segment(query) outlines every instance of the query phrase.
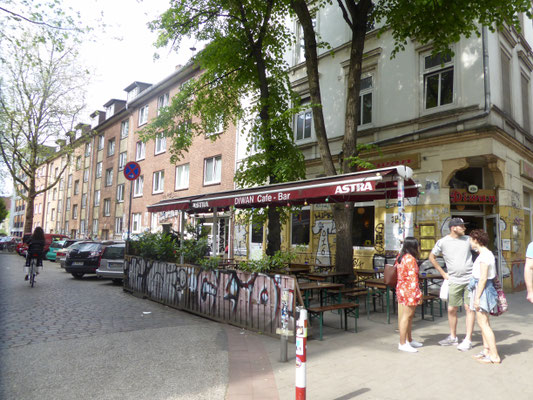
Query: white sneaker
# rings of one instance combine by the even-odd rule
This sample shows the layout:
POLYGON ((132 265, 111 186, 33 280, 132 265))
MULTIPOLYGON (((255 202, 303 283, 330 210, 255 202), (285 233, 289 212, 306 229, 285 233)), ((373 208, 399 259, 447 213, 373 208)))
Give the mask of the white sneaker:
POLYGON ((414 348, 418 348, 423 347, 423 344, 415 340, 410 341, 412 342, 407 342, 411 345, 410 346, 414 348))
POLYGON ((454 345, 458 345, 458 339, 457 337, 453 338, 450 336, 449 336, 444 339, 438 342, 441 346, 447 346, 454 345))
POLYGON ((419 351, 417 350, 408 343, 410 342, 406 342, 406 343, 402 345, 403 344, 398 344, 398 349, 401 351, 413 353, 415 353, 419 351))
POLYGON ((471 349, 472 347, 472 343, 470 340, 464 339, 457 347, 458 350, 463 351, 467 351, 471 349))

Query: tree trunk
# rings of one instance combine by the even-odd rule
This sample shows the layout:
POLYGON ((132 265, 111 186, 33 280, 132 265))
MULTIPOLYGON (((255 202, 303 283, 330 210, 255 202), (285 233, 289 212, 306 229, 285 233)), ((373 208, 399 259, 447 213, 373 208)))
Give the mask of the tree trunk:
POLYGON ((353 281, 353 251, 352 240, 353 218, 353 212, 354 210, 353 203, 346 203, 344 204, 335 204, 333 207, 336 231, 336 270, 339 272, 347 272, 351 274, 348 278, 348 281, 353 281))
POLYGON ((33 229, 32 230, 33 225, 34 211, 34 204, 36 195, 35 194, 35 180, 32 178, 30 178, 28 195, 26 201, 25 219, 23 232, 24 234, 28 233, 32 233, 33 229))

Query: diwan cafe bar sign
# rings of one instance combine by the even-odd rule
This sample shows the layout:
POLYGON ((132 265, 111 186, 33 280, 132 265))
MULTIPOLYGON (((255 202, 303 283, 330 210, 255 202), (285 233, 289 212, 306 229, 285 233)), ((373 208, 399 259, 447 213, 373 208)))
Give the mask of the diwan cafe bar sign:
POLYGON ((306 201, 313 202, 317 199, 323 199, 336 196, 339 197, 348 196, 359 193, 371 192, 376 189, 376 180, 368 180, 357 182, 342 182, 337 184, 310 186, 312 187, 289 188, 282 190, 263 191, 256 193, 249 193, 241 195, 223 196, 204 199, 192 202, 192 208, 197 209, 202 209, 214 207, 225 207, 233 205, 239 207, 265 206, 276 203, 288 204, 306 201))
POLYGON ((479 190, 475 193, 471 193, 465 189, 450 189, 450 204, 496 204, 497 200, 496 195, 494 190, 479 190))

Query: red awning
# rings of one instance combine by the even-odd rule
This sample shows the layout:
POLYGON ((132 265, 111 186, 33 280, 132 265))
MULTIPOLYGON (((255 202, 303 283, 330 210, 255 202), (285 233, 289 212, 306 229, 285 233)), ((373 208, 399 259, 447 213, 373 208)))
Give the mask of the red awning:
MULTIPOLYGON (((215 207, 221 210, 233 206, 237 208, 264 207, 271 205, 276 206, 285 206, 321 203, 358 202, 398 198, 397 182, 400 176, 405 174, 406 168, 402 166, 312 179, 300 181, 283 183, 251 188, 234 190, 180 198, 164 200, 148 207, 149 212, 156 212, 174 210, 185 210, 189 212, 206 212, 215 207)), ((404 197, 414 197, 418 195, 418 187, 410 177, 412 172, 409 168, 408 178, 404 182, 404 197)))

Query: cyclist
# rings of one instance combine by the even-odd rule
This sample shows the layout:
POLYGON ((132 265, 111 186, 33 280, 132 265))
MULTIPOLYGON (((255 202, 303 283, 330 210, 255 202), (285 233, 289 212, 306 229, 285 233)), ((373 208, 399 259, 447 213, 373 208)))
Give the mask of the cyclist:
POLYGON ((25 280, 29 280, 29 269, 32 258, 36 258, 37 262, 36 274, 39 274, 39 272, 42 268, 42 257, 44 249, 45 241, 44 230, 40 227, 36 227, 32 235, 27 243, 28 245, 25 268, 26 275, 25 276, 25 280))

